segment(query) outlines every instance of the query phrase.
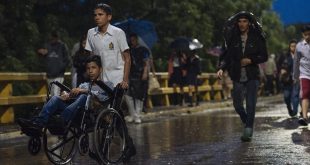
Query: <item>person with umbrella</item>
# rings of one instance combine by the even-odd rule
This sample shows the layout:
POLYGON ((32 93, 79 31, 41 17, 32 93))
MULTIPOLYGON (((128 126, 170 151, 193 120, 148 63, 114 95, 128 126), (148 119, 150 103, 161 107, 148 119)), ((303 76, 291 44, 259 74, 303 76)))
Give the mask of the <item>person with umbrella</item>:
POLYGON ((189 90, 189 107, 193 107, 194 106, 193 102, 196 101, 196 106, 200 105, 199 104, 198 85, 198 75, 202 74, 201 73, 200 62, 200 58, 197 54, 197 50, 195 49, 191 51, 190 52, 189 56, 187 59, 186 65, 187 73, 186 77, 189 90))
POLYGON ((184 103, 184 93, 183 88, 185 84, 186 80, 186 67, 185 69, 186 63, 186 53, 180 50, 173 49, 172 53, 169 58, 168 65, 168 71, 169 81, 169 85, 173 87, 173 104, 175 105, 179 104, 181 107, 184 103), (180 94, 177 93, 177 89, 178 85, 180 89, 180 94))
POLYGON ((228 70, 230 76, 233 82, 233 90, 232 95, 233 99, 233 103, 235 110, 239 115, 244 126, 243 136, 242 134, 241 140, 247 142, 252 140, 256 104, 259 81, 259 64, 267 61, 268 57, 264 33, 263 33, 259 24, 252 13, 242 11, 230 18, 226 24, 227 25, 224 29, 224 36, 226 49, 219 59, 219 68, 216 75, 221 79, 225 70, 228 70), (244 98, 246 101, 246 108, 244 108, 243 104, 244 98))
POLYGON ((130 36, 130 43, 131 67, 129 79, 129 88, 128 92, 124 97, 127 103, 130 116, 127 119, 128 122, 134 122, 137 124, 141 123, 141 118, 140 118, 143 107, 145 97, 147 92, 148 84, 148 79, 149 71, 148 73, 149 58, 150 54, 148 50, 144 47, 138 44, 138 38, 137 34, 133 33, 130 36))

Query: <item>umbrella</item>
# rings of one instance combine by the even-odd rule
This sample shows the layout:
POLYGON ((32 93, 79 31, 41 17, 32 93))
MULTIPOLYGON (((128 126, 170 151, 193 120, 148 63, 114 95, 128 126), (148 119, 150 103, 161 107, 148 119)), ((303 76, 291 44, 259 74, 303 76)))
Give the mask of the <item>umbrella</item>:
POLYGON ((141 44, 148 47, 148 48, 152 48, 155 43, 156 43, 158 39, 154 24, 152 22, 144 20, 137 20, 130 18, 129 19, 119 22, 114 23, 113 25, 120 28, 125 32, 127 36, 131 34, 131 33, 135 33, 138 35, 140 43, 141 44))
POLYGON ((223 51, 222 47, 218 46, 214 46, 216 47, 209 48, 207 51, 207 53, 213 56, 220 56, 223 52, 223 51))
POLYGON ((253 13, 245 11, 242 11, 230 17, 226 22, 224 26, 223 31, 225 41, 228 41, 235 31, 236 31, 237 27, 237 23, 240 16, 246 16, 249 20, 251 24, 251 28, 261 34, 261 35, 264 39, 266 36, 266 35, 262 29, 262 27, 260 23, 257 20, 253 13))
POLYGON ((199 49, 203 47, 203 43, 202 45, 198 40, 199 39, 193 39, 182 37, 178 37, 180 38, 176 38, 172 43, 171 41, 170 47, 176 50, 181 51, 187 51, 199 49))

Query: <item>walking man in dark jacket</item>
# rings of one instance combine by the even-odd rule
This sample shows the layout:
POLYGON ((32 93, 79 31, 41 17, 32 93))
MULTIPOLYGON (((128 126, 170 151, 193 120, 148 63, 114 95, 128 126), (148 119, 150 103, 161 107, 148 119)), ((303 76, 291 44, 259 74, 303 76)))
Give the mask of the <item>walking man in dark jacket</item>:
POLYGON ((236 15, 236 21, 235 28, 232 30, 231 35, 226 41, 226 48, 225 52, 220 57, 219 65, 219 69, 216 75, 220 78, 222 77, 224 70, 228 70, 230 76, 233 82, 233 91, 232 95, 233 99, 233 103, 235 110, 239 115, 245 127, 241 139, 243 141, 251 141, 253 133, 253 128, 255 115, 255 111, 257 98, 257 94, 259 83, 259 68, 258 64, 265 62, 268 58, 266 47, 265 38, 261 34, 258 29, 253 27, 254 20, 251 13, 245 12, 241 12, 236 15), (246 101, 246 108, 244 108, 243 103, 244 98, 246 101))
MULTIPOLYGON (((45 66, 46 68, 47 82, 48 84, 52 82, 53 81, 57 81, 61 83, 63 83, 64 79, 64 74, 66 69, 70 63, 70 60, 68 54, 68 49, 66 44, 59 39, 59 35, 57 31, 53 31, 51 34, 51 38, 49 42, 42 48, 38 49, 38 54, 44 57, 45 66)), ((52 86, 51 93, 52 96, 57 95, 55 96, 60 95, 60 88, 56 87, 57 86, 52 86)))

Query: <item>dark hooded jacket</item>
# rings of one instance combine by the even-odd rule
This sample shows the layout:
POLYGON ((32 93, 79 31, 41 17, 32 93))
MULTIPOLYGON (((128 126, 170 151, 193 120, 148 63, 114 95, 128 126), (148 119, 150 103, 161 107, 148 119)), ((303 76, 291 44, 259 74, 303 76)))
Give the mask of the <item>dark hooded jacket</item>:
POLYGON ((242 43, 240 33, 239 31, 235 31, 230 38, 226 42, 226 47, 225 52, 221 54, 219 64, 219 69, 227 70, 230 76, 233 81, 239 81, 241 76, 241 58, 247 58, 251 59, 252 63, 246 66, 246 72, 248 80, 258 80, 260 76, 258 63, 259 64, 267 61, 268 57, 265 39, 260 33, 256 32, 250 28, 247 39, 245 49, 243 54, 242 49, 242 43))
POLYGON ((54 43, 50 43, 46 44, 45 48, 48 50, 48 54, 45 57, 46 73, 48 78, 50 78, 63 77, 67 66, 70 65, 70 62, 68 54, 68 50, 67 45, 60 41, 58 41, 54 43))

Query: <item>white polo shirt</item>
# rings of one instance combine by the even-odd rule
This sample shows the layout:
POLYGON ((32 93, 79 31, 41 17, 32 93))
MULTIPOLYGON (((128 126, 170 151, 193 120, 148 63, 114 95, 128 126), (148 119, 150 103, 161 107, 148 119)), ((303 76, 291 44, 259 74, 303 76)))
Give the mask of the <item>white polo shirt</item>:
POLYGON ((102 77, 104 81, 108 81, 112 82, 115 86, 123 80, 124 70, 124 61, 121 53, 129 48, 124 31, 119 28, 109 24, 107 30, 107 32, 102 35, 98 30, 98 27, 93 28, 88 30, 86 45, 85 49, 92 52, 95 55, 101 56, 102 63, 103 67, 102 77))

